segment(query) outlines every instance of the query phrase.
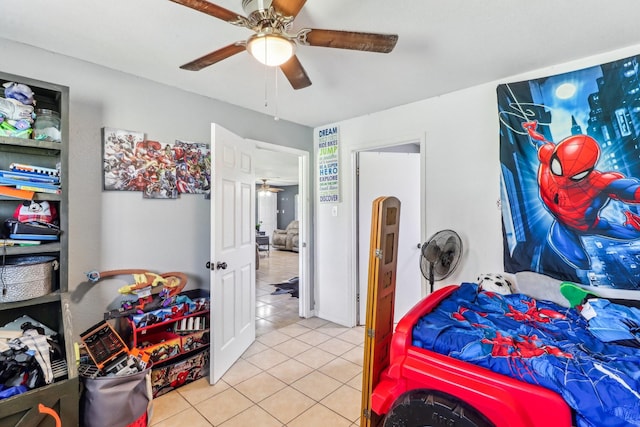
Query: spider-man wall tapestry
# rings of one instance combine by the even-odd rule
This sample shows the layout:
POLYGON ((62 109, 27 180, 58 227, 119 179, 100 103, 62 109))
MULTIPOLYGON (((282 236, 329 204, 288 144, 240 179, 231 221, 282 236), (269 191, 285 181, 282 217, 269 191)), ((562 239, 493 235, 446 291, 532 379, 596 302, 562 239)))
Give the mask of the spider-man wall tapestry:
POLYGON ((498 85, 497 92, 500 128, 501 189, 505 268, 507 272, 534 271, 562 280, 611 289, 640 290, 640 55, 568 73, 532 80, 498 85))

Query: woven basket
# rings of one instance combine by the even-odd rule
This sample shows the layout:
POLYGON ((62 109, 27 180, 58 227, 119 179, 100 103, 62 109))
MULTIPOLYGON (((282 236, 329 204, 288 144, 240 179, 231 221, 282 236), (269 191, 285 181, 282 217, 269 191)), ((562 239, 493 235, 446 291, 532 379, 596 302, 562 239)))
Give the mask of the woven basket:
POLYGON ((58 262, 56 258, 51 256, 26 256, 7 259, 5 263, 0 265, 0 303, 20 301, 35 298, 48 294, 52 292, 52 279, 53 271, 58 269, 58 262))

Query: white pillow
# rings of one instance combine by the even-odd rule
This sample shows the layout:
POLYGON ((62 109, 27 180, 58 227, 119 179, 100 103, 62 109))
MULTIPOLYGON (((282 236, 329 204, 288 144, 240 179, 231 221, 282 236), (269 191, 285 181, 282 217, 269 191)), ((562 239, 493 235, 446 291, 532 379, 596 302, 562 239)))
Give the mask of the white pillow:
POLYGON ((524 294, 536 299, 551 301, 564 307, 570 307, 569 301, 564 297, 560 291, 560 285, 563 281, 535 272, 523 271, 515 274, 516 280, 516 292, 524 294))

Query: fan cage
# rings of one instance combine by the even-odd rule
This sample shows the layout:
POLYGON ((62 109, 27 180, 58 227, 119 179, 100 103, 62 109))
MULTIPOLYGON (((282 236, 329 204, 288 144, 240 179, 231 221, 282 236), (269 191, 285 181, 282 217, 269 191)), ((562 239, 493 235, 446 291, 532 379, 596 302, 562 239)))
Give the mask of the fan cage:
POLYGON ((442 280, 450 276, 456 269, 460 261, 463 250, 463 244, 459 235, 453 230, 446 229, 437 232, 430 237, 421 247, 420 266, 422 275, 429 281, 431 288, 433 292, 433 282, 442 280), (434 250, 432 244, 435 244, 437 248, 437 259, 434 263, 428 260, 425 252, 434 250))

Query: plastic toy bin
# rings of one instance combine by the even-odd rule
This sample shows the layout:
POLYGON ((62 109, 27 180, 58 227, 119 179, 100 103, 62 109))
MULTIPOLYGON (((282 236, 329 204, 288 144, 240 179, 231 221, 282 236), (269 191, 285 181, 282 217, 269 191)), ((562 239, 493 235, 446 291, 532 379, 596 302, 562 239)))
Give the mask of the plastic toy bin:
POLYGON ((182 351, 182 344, 181 337, 171 332, 164 331, 162 332, 156 332, 152 334, 145 335, 142 342, 138 343, 137 347, 143 352, 149 355, 152 362, 156 363, 179 355, 182 351), (146 342, 154 344, 145 345, 146 342))

